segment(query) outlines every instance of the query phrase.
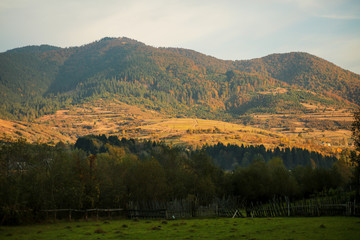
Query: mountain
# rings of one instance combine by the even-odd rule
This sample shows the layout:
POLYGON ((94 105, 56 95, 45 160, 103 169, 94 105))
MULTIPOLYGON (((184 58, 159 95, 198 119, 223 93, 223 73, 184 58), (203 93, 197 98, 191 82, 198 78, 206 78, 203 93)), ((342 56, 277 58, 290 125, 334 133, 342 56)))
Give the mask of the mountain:
POLYGON ((259 72, 272 77, 288 84, 312 91, 322 93, 331 98, 337 96, 359 104, 359 75, 353 73, 349 71, 345 71, 341 68, 321 58, 305 53, 290 53, 288 54, 273 54, 263 58, 247 61, 240 61, 239 67, 243 71, 252 71, 259 72))
POLYGON ((135 104, 176 116, 186 116, 216 119, 230 119, 245 113, 260 112, 278 113, 297 112, 307 112, 302 103, 310 103, 328 106, 353 106, 360 103, 360 76, 349 71, 344 70, 325 60, 306 53, 273 54, 262 58, 243 61, 225 61, 190 50, 171 48, 154 48, 129 38, 106 38, 80 47, 60 48, 46 45, 25 47, 12 50, 0 54, 0 110, 2 118, 31 119, 54 111, 70 104, 76 104, 88 98, 116 95, 126 104, 135 104))

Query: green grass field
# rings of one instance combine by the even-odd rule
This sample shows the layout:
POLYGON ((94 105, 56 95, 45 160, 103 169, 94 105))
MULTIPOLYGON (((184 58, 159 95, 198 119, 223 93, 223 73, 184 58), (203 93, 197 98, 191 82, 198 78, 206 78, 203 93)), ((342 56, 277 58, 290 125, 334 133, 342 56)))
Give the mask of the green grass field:
POLYGON ((235 219, 222 218, 214 219, 203 219, 173 220, 169 221, 163 220, 118 220, 61 222, 22 226, 0 226, 0 239, 81 239, 87 240, 96 239, 247 239, 251 240, 260 239, 320 239, 324 240, 337 239, 359 239, 360 235, 360 218, 348 217, 316 217, 312 218, 277 218, 235 219))

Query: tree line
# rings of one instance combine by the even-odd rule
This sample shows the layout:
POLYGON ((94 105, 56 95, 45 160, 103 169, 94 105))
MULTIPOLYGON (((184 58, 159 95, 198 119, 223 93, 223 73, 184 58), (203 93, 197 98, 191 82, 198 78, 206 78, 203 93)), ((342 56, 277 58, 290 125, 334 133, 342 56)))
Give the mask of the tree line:
POLYGON ((19 222, 23 220, 23 210, 30 211, 35 218, 40 210, 69 208, 74 209, 107 208, 127 208, 129 202, 152 201, 166 202, 176 199, 194 199, 201 204, 208 204, 216 198, 235 197, 248 201, 266 201, 276 196, 286 196, 292 199, 300 199, 308 197, 314 194, 333 194, 349 190, 352 183, 353 168, 343 160, 336 161, 331 168, 326 168, 311 166, 296 166, 290 171, 285 166, 281 155, 274 155, 267 161, 260 158, 253 159, 247 166, 239 166, 231 171, 225 170, 215 164, 211 155, 207 152, 209 148, 192 150, 187 148, 173 147, 160 142, 135 140, 131 139, 119 139, 115 136, 100 135, 80 137, 74 145, 66 145, 60 142, 55 146, 37 143, 31 144, 22 139, 15 142, 2 142, 0 146, 0 218, 3 223, 19 222))
POLYGON ((256 161, 262 161, 268 163, 271 159, 280 158, 287 169, 291 170, 299 166, 317 168, 331 168, 337 160, 337 158, 333 156, 326 156, 314 151, 308 151, 307 149, 295 148, 288 148, 281 149, 278 147, 274 149, 266 149, 263 145, 255 146, 251 145, 249 146, 230 144, 225 145, 219 142, 218 144, 209 146, 205 145, 202 149, 212 158, 215 165, 227 170, 233 170, 240 166, 245 167, 256 161))

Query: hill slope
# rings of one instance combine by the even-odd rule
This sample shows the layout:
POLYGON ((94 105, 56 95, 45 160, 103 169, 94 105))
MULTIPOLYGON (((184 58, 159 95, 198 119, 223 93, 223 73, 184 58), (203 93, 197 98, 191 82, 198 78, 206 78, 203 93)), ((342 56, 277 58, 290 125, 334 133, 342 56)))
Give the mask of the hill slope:
POLYGON ((64 49, 45 45, 20 48, 0 54, 0 113, 2 118, 25 119, 32 119, 45 114, 54 113, 57 109, 98 97, 115 95, 128 104, 136 104, 174 116, 200 117, 202 118, 231 120, 245 113, 273 113, 306 112, 310 110, 304 107, 303 103, 325 106, 350 107, 359 104, 360 88, 360 76, 340 68, 324 60, 306 53, 273 54, 263 58, 245 61, 224 61, 191 50, 167 48, 154 48, 127 38, 106 38, 84 46, 64 49))
POLYGON ((296 147, 318 152, 328 155, 336 155, 348 147, 348 142, 351 142, 351 132, 336 124, 343 122, 351 123, 353 117, 342 110, 329 109, 324 112, 307 114, 304 118, 287 115, 278 116, 266 114, 254 115, 251 124, 244 124, 192 118, 175 118, 131 105, 127 105, 114 98, 103 98, 74 106, 58 111, 54 114, 43 116, 31 122, 0 120, 0 132, 6 134, 0 135, 0 139, 11 141, 21 137, 26 139, 30 142, 43 142, 52 144, 61 141, 65 143, 75 143, 78 137, 91 134, 98 135, 102 134, 116 136, 120 138, 149 139, 156 141, 162 141, 170 145, 196 148, 205 145, 215 145, 219 143, 249 146, 262 145, 268 149, 296 147), (258 125, 256 121, 263 121, 268 125, 258 125), (274 123, 273 126, 263 127, 274 123))
POLYGON ((238 66, 243 71, 259 71, 283 82, 315 92, 321 92, 330 97, 341 97, 355 103, 359 103, 360 98, 359 85, 359 75, 343 69, 321 58, 305 53, 290 53, 288 54, 274 54, 258 59, 247 61, 240 61, 238 66))

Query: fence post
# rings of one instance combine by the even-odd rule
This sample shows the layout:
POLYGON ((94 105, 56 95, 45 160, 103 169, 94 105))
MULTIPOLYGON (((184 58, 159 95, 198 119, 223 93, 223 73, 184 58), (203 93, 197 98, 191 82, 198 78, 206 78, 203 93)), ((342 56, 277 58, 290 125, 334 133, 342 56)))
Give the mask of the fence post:
POLYGON ((288 212, 288 216, 289 218, 291 214, 290 213, 290 204, 288 199, 287 200, 287 204, 288 212))
POLYGON ((352 202, 347 202, 346 209, 347 207, 347 209, 346 213, 347 211, 346 215, 348 216, 351 216, 352 214, 352 202))
POLYGON ((356 216, 356 199, 354 199, 354 206, 353 215, 356 216))

